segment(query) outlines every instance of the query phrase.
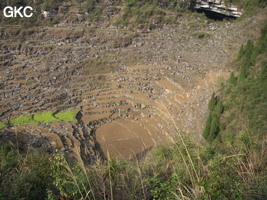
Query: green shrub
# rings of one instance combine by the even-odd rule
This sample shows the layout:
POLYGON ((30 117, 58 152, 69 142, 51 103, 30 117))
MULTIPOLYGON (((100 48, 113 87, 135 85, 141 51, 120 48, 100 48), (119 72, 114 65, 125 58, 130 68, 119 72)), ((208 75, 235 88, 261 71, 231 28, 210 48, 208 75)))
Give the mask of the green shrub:
POLYGON ((45 155, 41 155, 36 152, 33 154, 26 154, 21 152, 12 145, 5 143, 0 142, 0 177, 0 198, 3 199, 47 199, 46 192, 48 188, 52 189, 52 181, 50 175, 49 177, 50 166, 46 156, 45 155))
POLYGON ((155 177, 148 179, 149 182, 151 187, 150 191, 149 191, 153 199, 159 199, 157 200, 164 199, 169 199, 171 196, 173 199, 173 194, 171 193, 176 191, 176 187, 179 180, 177 176, 178 175, 173 174, 172 176, 171 174, 170 180, 164 180, 166 181, 159 179, 162 177, 155 177))
POLYGON ((226 159, 223 155, 217 154, 214 158, 210 160, 209 171, 202 184, 210 198, 211 199, 242 199, 241 196, 242 192, 242 187, 240 187, 240 185, 242 181, 240 176, 233 170, 237 164, 237 160, 234 158, 235 157, 226 159))

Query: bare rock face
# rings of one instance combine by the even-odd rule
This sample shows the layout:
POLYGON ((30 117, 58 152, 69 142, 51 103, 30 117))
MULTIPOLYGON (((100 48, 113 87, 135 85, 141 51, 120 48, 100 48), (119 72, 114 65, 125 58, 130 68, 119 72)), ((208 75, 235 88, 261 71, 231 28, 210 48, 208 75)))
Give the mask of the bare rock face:
POLYGON ((231 3, 228 4, 230 5, 226 5, 223 0, 197 0, 194 6, 194 9, 201 11, 207 12, 207 11, 215 15, 219 15, 222 17, 230 17, 237 18, 241 16, 242 14, 238 8, 231 3))

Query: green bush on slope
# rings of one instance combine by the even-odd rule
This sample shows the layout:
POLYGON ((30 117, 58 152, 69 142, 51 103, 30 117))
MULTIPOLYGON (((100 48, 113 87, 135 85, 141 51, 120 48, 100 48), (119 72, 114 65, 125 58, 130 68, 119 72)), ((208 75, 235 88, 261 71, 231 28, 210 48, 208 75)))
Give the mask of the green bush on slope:
POLYGON ((50 165, 46 156, 40 155, 36 152, 33 154, 25 154, 23 153, 12 145, 6 143, 0 142, 0 199, 10 200, 15 199, 27 199, 31 200, 36 199, 45 199, 47 195, 46 194, 46 189, 49 188, 54 189, 52 185, 51 178, 49 174, 50 170, 50 165))

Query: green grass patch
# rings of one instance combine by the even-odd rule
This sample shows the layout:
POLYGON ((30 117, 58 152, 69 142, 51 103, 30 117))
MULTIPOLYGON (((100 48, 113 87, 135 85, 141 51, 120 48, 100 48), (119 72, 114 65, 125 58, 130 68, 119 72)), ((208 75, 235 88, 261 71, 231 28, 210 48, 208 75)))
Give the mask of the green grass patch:
POLYGON ((22 116, 18 117, 9 121, 11 125, 15 125, 30 124, 39 124, 39 122, 38 122, 33 119, 33 115, 29 114, 30 115, 22 116))
POLYGON ((2 122, 0 122, 0 129, 2 129, 6 127, 6 124, 2 122))
MULTIPOLYGON (((76 116, 79 111, 79 110, 75 109, 77 110, 68 110, 64 112, 60 113, 58 113, 54 115, 55 112, 54 111, 50 111, 39 113, 33 114, 35 115, 30 114, 25 116, 21 116, 11 120, 9 122, 11 126, 17 125, 30 124, 40 124, 53 122, 58 121, 73 122, 77 122, 76 116)), ((0 129, 7 127, 5 123, 0 122, 0 129)))
POLYGON ((60 121, 60 120, 54 117, 54 112, 52 111, 48 111, 46 112, 40 113, 36 113, 33 117, 34 120, 41 123, 47 123, 56 121, 60 121))
POLYGON ((68 122, 77 122, 76 116, 79 110, 68 110, 62 113, 57 113, 55 116, 57 119, 68 122))

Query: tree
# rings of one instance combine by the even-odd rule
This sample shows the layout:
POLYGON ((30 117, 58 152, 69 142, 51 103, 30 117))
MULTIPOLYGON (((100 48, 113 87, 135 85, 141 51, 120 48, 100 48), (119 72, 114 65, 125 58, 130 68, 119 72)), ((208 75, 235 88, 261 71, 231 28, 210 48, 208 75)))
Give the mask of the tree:
POLYGON ((238 79, 239 82, 244 80, 245 79, 247 75, 247 71, 245 66, 243 66, 240 72, 238 79))
POLYGON ((254 49, 255 51, 254 46, 254 44, 252 40, 248 40, 245 50, 244 55, 244 60, 243 64, 247 67, 252 67, 250 66, 254 65, 255 60, 255 56, 254 49))
POLYGON ((208 137, 210 133, 210 129, 211 125, 212 117, 211 113, 210 113, 206 122, 205 128, 203 133, 203 137, 207 140, 208 137))
POLYGON ((235 85, 236 84, 236 80, 234 75, 234 71, 233 73, 232 71, 228 81, 229 83, 235 85))
POLYGON ((218 102, 212 113, 214 115, 219 118, 221 115, 223 111, 223 105, 222 101, 218 101, 218 102))
POLYGON ((239 61, 242 57, 244 53, 244 49, 243 44, 242 44, 239 51, 238 55, 238 59, 239 61))
POLYGON ((217 136, 220 130, 220 124, 218 118, 219 117, 212 117, 212 120, 210 129, 210 133, 207 139, 208 142, 212 143, 213 141, 217 136))
POLYGON ((217 103, 217 96, 216 98, 214 91, 209 102, 208 107, 210 111, 213 111, 217 103))

